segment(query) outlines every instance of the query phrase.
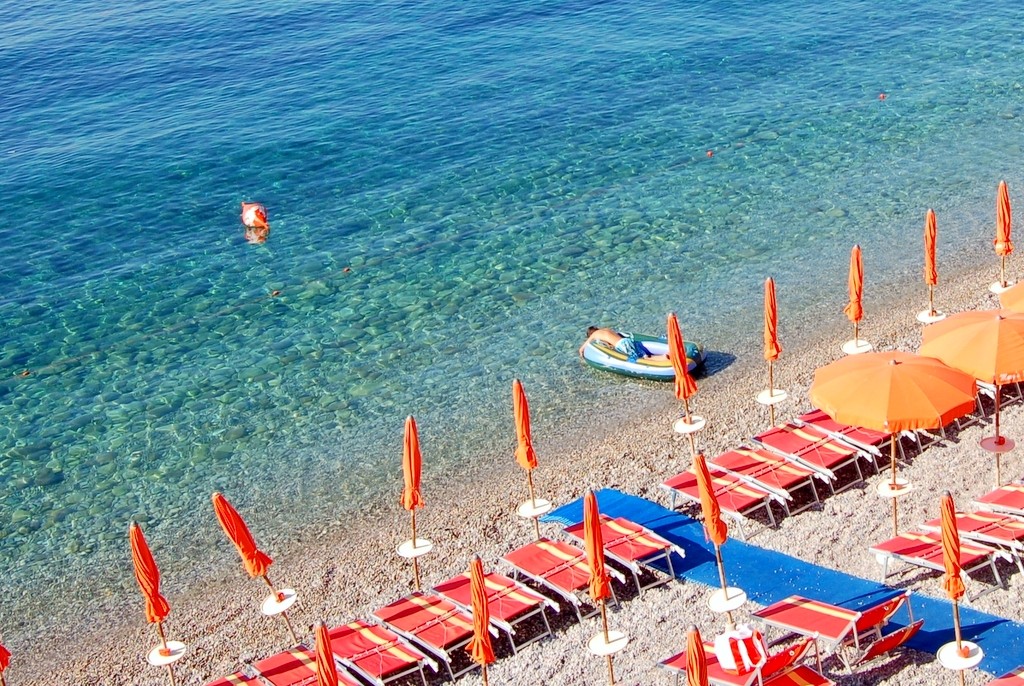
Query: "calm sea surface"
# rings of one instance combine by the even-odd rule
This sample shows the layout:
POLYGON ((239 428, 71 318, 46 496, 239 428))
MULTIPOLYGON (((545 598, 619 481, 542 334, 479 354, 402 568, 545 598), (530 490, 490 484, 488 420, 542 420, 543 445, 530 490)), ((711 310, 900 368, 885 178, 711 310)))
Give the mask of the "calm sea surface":
POLYGON ((580 367, 574 351, 591 322, 658 333, 668 310, 678 311, 686 336, 733 355, 758 349, 763 277, 777 278, 784 335, 799 335, 804 322, 841 320, 849 249, 861 243, 868 275, 867 314, 895 287, 921 288, 921 232, 926 208, 938 212, 941 264, 974 260, 996 269, 991 247, 996 184, 1006 178, 1013 197, 1024 198, 1021 168, 1024 115, 1024 7, 1017 1, 922 0, 903 2, 497 0, 493 2, 225 0, 119 3, 55 0, 3 4, 0 14, 0 452, 0 619, 15 613, 22 589, 92 576, 128 586, 126 531, 132 517, 141 520, 166 569, 184 567, 219 535, 207 500, 214 489, 224 490, 265 537, 352 509, 399 487, 402 424, 408 413, 418 418, 429 477, 452 476, 490 454, 512 460, 511 379, 524 380, 538 435, 567 423, 599 394, 631 383, 580 367), (238 210, 243 199, 266 203, 273 231, 265 246, 244 243, 238 210))

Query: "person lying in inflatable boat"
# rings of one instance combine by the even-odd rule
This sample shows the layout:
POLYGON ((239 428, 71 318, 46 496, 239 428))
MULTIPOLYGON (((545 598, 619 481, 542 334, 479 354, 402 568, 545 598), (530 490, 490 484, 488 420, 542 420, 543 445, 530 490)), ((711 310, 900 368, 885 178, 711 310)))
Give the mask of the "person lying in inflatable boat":
POLYGON ((640 341, 635 340, 631 334, 622 334, 611 329, 592 326, 587 331, 588 337, 579 348, 579 355, 583 358, 585 346, 592 341, 599 341, 607 343, 626 356, 631 363, 640 358, 646 358, 652 360, 669 360, 668 354, 656 355, 649 352, 640 341))

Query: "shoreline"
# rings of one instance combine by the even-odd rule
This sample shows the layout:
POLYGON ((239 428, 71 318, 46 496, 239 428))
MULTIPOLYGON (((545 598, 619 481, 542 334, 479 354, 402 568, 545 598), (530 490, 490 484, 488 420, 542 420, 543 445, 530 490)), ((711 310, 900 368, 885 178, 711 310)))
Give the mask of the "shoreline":
MULTIPOLYGON (((394 546, 408 534, 408 513, 383 495, 359 515, 287 535, 267 536, 254 529, 258 543, 276 560, 269 573, 276 584, 297 588, 300 600, 290 614, 300 638, 310 639, 309 625, 320 619, 335 623, 361 616, 411 590, 411 570, 394 555, 394 546)), ((534 477, 538 494, 559 505, 581 496, 587 486, 615 488, 664 503, 657 484, 689 465, 689 445, 671 432, 670 423, 681 410, 668 385, 610 384, 605 394, 613 400, 632 395, 645 397, 642 417, 631 402, 614 404, 584 433, 564 428, 551 435, 534 435, 541 461, 534 477)), ((41 598, 38 616, 51 618, 49 624, 28 632, 29 621, 2 627, 6 645, 12 652, 11 683, 47 685, 57 678, 65 682, 166 684, 166 673, 144 663, 144 654, 156 641, 155 631, 143 622, 141 598, 134 587, 127 594, 89 598, 59 615, 41 598), (52 654, 35 644, 45 635, 52 645, 74 646, 52 654)), ((173 609, 165 625, 168 637, 188 643, 190 652, 176 665, 179 684, 203 684, 286 647, 290 641, 281 622, 260 616, 257 607, 266 587, 245 575, 233 551, 225 541, 198 563, 191 578, 164 575, 162 588, 173 609)), ((480 554, 489 569, 503 552, 532 538, 530 528, 513 513, 526 496, 525 476, 510 457, 494 465, 477 461, 451 486, 424 481, 427 506, 417 514, 418 530, 435 543, 435 551, 421 562, 424 586, 461 572, 473 553, 480 554)), ((848 540, 860 521, 870 536, 871 527, 888 519, 884 505, 862 488, 824 497, 822 507, 781 519, 779 527, 759 534, 753 543, 861 576, 878 575, 865 547, 874 540, 848 540), (841 555, 847 549, 864 551, 862 555, 841 555), (833 519, 843 518, 843 530, 837 531, 833 519)), ((648 683, 659 678, 653 664, 679 650, 683 629, 693 621, 705 632, 716 626, 701 602, 702 586, 675 582, 626 601, 612 616, 614 623, 628 627, 633 642, 615 663, 622 683, 648 683)), ((735 445, 768 426, 768 412, 752 399, 765 384, 766 365, 760 355, 742 355, 714 373, 697 379, 700 389, 690 408, 709 420, 697 444, 710 455, 735 445)), ((601 676, 602 665, 588 656, 582 645, 593 631, 592 623, 559 622, 556 638, 527 648, 528 656, 503 657, 489 672, 500 683, 534 683, 539 679, 573 683, 601 676)), ((832 327, 813 344, 788 344, 776 368, 776 385, 789 391, 790 399, 776 408, 779 421, 809 408, 805 395, 816 367, 838 358, 846 321, 839 312, 832 327)), ((990 428, 985 424, 965 429, 959 442, 933 447, 912 459, 909 474, 921 486, 937 480, 927 473, 941 458, 961 480, 943 485, 953 491, 961 508, 991 487, 988 465, 972 474, 970 462, 977 462, 976 438, 990 428)), ((923 296, 900 298, 883 313, 868 311, 860 331, 879 349, 917 350, 921 326, 913 319, 923 296)), ((938 303, 945 312, 992 308, 998 301, 986 290, 991 270, 972 269, 943 280, 938 303)), ((974 607, 1022 622, 1020 574, 1007 577, 1008 590, 991 593, 975 603, 974 607)), ((930 656, 913 654, 912 665, 901 659, 894 683, 940 683, 945 673, 930 656)), ((908 526, 927 518, 934 489, 921 487, 902 506, 901 523, 908 526)), ((1024 417, 1012 406, 1003 413, 1006 434, 1022 433, 1024 417)), ((1004 462, 1004 482, 1020 476, 1021 468, 1011 455, 1004 462)), ((936 592, 939 583, 927 574, 913 588, 936 592)), ((478 684, 479 676, 470 672, 459 683, 478 684)), ((885 673, 872 669, 874 683, 885 673)), ((868 683, 846 677, 841 683, 868 683)), ((128 556, 123 574, 131 577, 128 556)))

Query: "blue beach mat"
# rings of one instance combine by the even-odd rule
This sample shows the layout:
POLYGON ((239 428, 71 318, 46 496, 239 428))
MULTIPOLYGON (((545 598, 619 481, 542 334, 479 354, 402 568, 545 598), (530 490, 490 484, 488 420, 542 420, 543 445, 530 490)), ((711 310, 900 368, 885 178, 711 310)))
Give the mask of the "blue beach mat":
MULTIPOLYGON (((882 584, 812 564, 784 554, 765 549, 730 538, 721 549, 730 582, 742 588, 753 602, 766 606, 790 595, 797 594, 856 610, 893 595, 897 591, 882 584)), ((713 549, 706 541, 701 523, 648 500, 610 489, 596 492, 600 511, 612 517, 625 517, 652 530, 683 549, 686 555, 684 560, 672 560, 677 577, 715 587, 719 584, 713 549)), ((985 652, 980 668, 996 675, 1007 673, 1024 662, 1024 625, 961 605, 960 614, 963 638, 978 643, 985 652)), ((933 656, 942 645, 954 639, 951 604, 947 601, 914 593, 910 600, 914 619, 925 619, 923 627, 906 645, 933 656)), ((541 521, 568 524, 580 522, 583 516, 582 498, 546 514, 541 521)), ((908 614, 901 610, 893 620, 894 627, 908 624, 908 614)))

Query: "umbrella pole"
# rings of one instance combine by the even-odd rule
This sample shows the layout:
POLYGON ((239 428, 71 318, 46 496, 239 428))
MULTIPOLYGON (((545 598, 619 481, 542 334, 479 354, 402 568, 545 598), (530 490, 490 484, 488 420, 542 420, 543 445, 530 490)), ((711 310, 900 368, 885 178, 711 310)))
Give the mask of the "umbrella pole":
MULTIPOLYGON (((687 425, 691 423, 691 417, 688 403, 688 399, 684 398, 684 421, 687 425)), ((687 435, 689 442, 692 456, 696 455, 694 432, 689 432, 687 435)))
MULTIPOLYGON (((955 600, 953 603, 953 609, 955 636, 958 657, 963 657, 963 649, 961 645, 961 630, 959 612, 959 604, 955 600)), ((958 674, 960 686, 964 686, 965 682, 964 670, 959 670, 958 674)))
MULTIPOLYGON (((413 557, 412 560, 413 565, 415 589, 418 591, 421 590, 419 569, 418 568, 418 561, 417 557, 413 557)), ((412 547, 416 548, 416 521, 415 508, 411 512, 412 542, 412 547)))
POLYGON ((896 460, 896 442, 895 433, 890 435, 890 452, 891 474, 891 487, 894 491, 898 488, 896 477, 896 471, 897 467, 896 460))
MULTIPOLYGON (((728 587, 725 574, 724 566, 721 554, 720 545, 714 545, 716 558, 716 565, 718 570, 720 583, 724 599, 728 600, 728 587)), ((734 620, 732 616, 731 611, 727 611, 726 614, 728 630, 732 630, 735 626, 734 620)))
MULTIPOLYGON (((171 652, 167 645, 165 634, 162 627, 162 622, 158 622, 156 626, 161 646, 159 653, 163 656, 169 656, 171 652)), ((171 686, 175 686, 175 678, 172 664, 168 664, 167 667, 171 686)), ((0 675, 0 686, 5 686, 5 682, 2 675, 0 675)))
POLYGON ((484 686, 488 686, 487 664, 481 664, 482 674, 482 682, 484 686))
POLYGON ((857 341, 859 341, 859 321, 855 321, 854 324, 854 339, 855 345, 857 345, 857 341))
POLYGON ((528 485, 529 495, 530 495, 531 507, 536 508, 536 504, 534 486, 532 478, 532 470, 527 470, 528 485))
POLYGON ((613 659, 611 655, 607 655, 606 658, 608 670, 609 678, 609 682, 610 686, 615 686, 615 678, 613 664, 613 659))
MULTIPOLYGON (((288 617, 287 612, 283 611, 280 614, 284 622, 293 641, 296 646, 299 642, 297 636, 288 617)), ((261 577, 270 589, 275 598, 279 601, 284 599, 284 594, 276 590, 269 578, 265 573, 261 577)))
POLYGON ((933 294, 934 286, 929 285, 929 316, 935 316, 936 314, 935 307, 934 309, 933 294))
POLYGON ((1005 260, 1006 260, 1005 256, 1001 256, 1000 277, 1000 283, 1001 287, 1005 288, 1007 284, 1005 277, 1005 260))
MULTIPOLYGON (((768 364, 769 376, 768 391, 769 389, 769 401, 774 394, 773 367, 773 361, 769 360, 768 364)), ((770 421, 771 426, 775 426, 775 420, 774 403, 769 403, 770 421)))
POLYGON ((609 631, 606 610, 606 602, 603 598, 600 602, 600 608, 601 614, 603 635, 605 643, 608 644, 610 642, 609 635, 609 631))

